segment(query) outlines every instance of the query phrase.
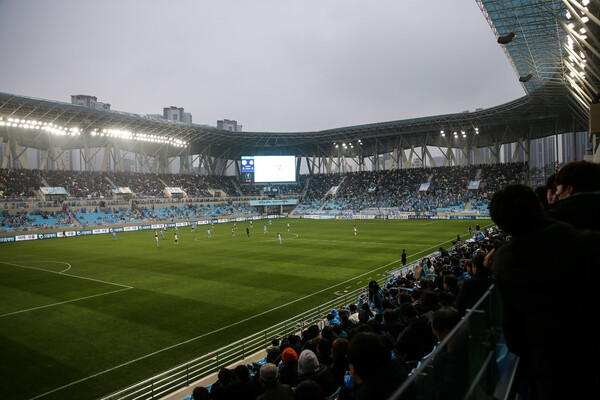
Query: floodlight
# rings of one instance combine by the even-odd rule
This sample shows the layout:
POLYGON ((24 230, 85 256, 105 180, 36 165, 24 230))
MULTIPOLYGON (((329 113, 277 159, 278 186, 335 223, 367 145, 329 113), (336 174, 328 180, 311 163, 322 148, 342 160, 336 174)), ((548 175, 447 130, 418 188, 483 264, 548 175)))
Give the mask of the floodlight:
POLYGON ((519 78, 519 81, 524 83, 529 81, 530 79, 531 81, 532 75, 531 73, 526 76, 522 77, 519 78))
POLYGON ((497 41, 500 44, 507 44, 513 41, 514 37, 516 36, 514 32, 511 32, 504 36, 500 36, 497 41))

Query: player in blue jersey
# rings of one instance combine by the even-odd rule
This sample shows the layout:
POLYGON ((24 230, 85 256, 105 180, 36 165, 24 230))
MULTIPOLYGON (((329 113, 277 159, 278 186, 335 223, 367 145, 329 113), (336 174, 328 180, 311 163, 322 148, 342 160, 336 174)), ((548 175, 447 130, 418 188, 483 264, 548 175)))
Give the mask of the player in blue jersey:
POLYGON ((208 227, 207 232, 208 238, 211 238, 211 229, 209 228, 208 227))
POLYGON ((112 232, 113 240, 117 240, 116 233, 114 230, 112 232))
POLYGON ((279 245, 282 245, 282 239, 280 233, 277 233, 277 236, 279 245))
POLYGON ((158 233, 159 232, 155 231, 155 241, 157 249, 159 246, 159 242, 158 233))
POLYGON ((266 234, 267 232, 267 228, 265 223, 264 228, 264 232, 262 233, 266 234))

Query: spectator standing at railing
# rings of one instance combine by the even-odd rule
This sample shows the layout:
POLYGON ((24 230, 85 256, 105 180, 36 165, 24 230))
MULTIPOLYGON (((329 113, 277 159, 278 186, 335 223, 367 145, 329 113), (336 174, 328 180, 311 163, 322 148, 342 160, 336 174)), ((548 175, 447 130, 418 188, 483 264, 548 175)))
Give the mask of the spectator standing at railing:
MULTIPOLYGON (((385 296, 383 290, 379 286, 378 282, 373 280, 370 281, 368 286, 367 301, 370 309, 374 311, 375 315, 381 315, 383 311, 382 303, 385 296)), ((363 299, 362 295, 359 299, 359 307, 363 306, 361 303, 363 299)))
POLYGON ((519 356, 528 372, 528 382, 538 399, 579 398, 600 398, 600 391, 597 379, 599 369, 595 356, 597 350, 595 330, 580 323, 588 318, 587 311, 593 312, 592 305, 596 304, 595 294, 585 279, 575 279, 568 283, 569 301, 557 300, 557 291, 564 286, 566 274, 575 267, 585 266, 589 271, 597 271, 600 267, 596 249, 600 239, 600 232, 577 229, 571 225, 544 217, 539 201, 531 189, 522 185, 510 185, 495 193, 490 206, 491 217, 500 228, 513 237, 494 252, 492 270, 502 298, 503 310, 503 327, 508 349, 519 356))

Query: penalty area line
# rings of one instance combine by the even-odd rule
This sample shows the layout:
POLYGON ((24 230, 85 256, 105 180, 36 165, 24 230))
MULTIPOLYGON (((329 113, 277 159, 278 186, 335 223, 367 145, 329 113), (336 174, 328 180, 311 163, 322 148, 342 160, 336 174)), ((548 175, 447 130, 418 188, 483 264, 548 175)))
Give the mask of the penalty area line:
POLYGON ((107 284, 129 289, 133 288, 132 286, 110 282, 92 278, 86 277, 70 274, 63 272, 52 271, 41 268, 33 267, 14 263, 4 262, 0 261, 0 264, 4 264, 21 268, 29 269, 65 276, 86 280, 107 284))
POLYGON ((56 303, 49 304, 32 308, 21 310, 0 315, 0 318, 32 311, 55 306, 76 302, 83 300, 101 296, 103 296, 123 291, 128 290, 133 288, 128 286, 127 288, 123 288, 104 293, 97 294, 74 299, 56 303))

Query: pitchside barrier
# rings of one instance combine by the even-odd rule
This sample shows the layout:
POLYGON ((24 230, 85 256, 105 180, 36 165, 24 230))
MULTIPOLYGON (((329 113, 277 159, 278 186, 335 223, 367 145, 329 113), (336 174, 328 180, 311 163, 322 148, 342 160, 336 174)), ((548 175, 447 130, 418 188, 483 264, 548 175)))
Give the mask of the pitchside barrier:
POLYGON ((94 235, 103 234, 137 231, 142 230, 154 230, 166 228, 207 225, 212 223, 216 224, 234 222, 240 222, 253 220, 285 218, 285 215, 260 215, 262 216, 242 217, 218 218, 199 220, 195 220, 173 223, 167 223, 145 224, 126 226, 119 226, 104 228, 76 230, 72 230, 72 228, 67 228, 70 230, 59 230, 55 232, 43 233, 33 233, 22 235, 0 237, 0 243, 60 238, 94 235))
MULTIPOLYGON (((250 356, 266 349, 274 337, 282 338, 294 334, 298 334, 310 326, 316 324, 320 326, 324 323, 325 317, 332 310, 357 302, 358 297, 363 293, 363 287, 352 291, 335 292, 335 298, 328 302, 252 335, 155 376, 103 398, 102 400, 141 400, 158 399, 190 385, 225 367, 230 366, 250 356)), ((399 269, 395 269, 392 277, 389 272, 376 279, 382 288, 390 278, 404 274, 419 262, 415 261, 399 269)), ((430 257, 437 253, 432 253, 426 257, 430 257)))

